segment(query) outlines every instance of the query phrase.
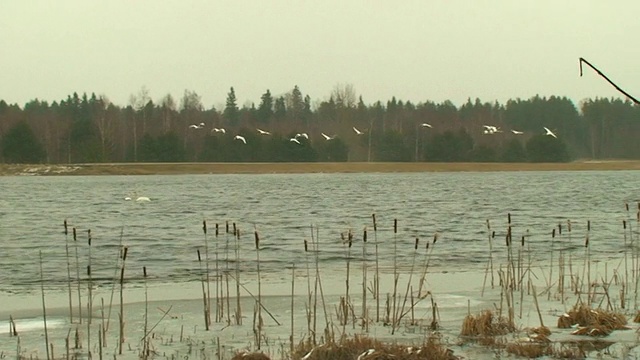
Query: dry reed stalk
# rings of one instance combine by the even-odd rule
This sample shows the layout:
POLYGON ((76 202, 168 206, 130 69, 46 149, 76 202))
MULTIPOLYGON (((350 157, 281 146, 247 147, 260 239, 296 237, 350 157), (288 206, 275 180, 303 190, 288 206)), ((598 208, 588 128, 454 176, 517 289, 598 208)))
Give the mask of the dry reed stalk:
POLYGON ((394 218, 394 224, 393 228, 394 236, 393 234, 394 252, 393 256, 394 272, 394 282, 393 286, 392 307, 391 313, 393 314, 393 319, 391 320, 392 328, 395 328, 396 320, 395 316, 397 307, 397 289, 399 278, 399 274, 397 266, 397 238, 398 220, 394 218))
POLYGON ((215 225, 215 265, 216 287, 215 291, 216 293, 216 316, 215 321, 219 323, 222 319, 222 316, 220 312, 221 306, 221 301, 220 292, 221 288, 220 286, 221 276, 219 270, 219 245, 218 247, 219 239, 218 241, 219 233, 219 225, 217 222, 215 225))
POLYGON ((534 302, 538 315, 541 327, 545 327, 541 313, 537 298, 537 292, 535 286, 532 285, 533 292, 532 290, 534 302))
POLYGON ((70 330, 69 328, 68 333, 65 339, 65 352, 66 354, 65 359, 68 360, 70 359, 70 338, 71 328, 70 330))
POLYGON ((119 355, 122 355, 123 346, 125 337, 124 336, 124 327, 125 323, 124 318, 124 299, 123 295, 124 279, 125 268, 127 252, 128 252, 128 247, 125 246, 123 249, 121 266, 120 279, 120 302, 119 325, 119 344, 118 348, 119 355))
POLYGON ((349 229, 348 236, 345 240, 344 232, 340 234, 341 236, 341 241, 346 253, 346 269, 345 292, 345 296, 340 303, 340 307, 342 315, 340 319, 341 323, 343 326, 343 333, 345 332, 349 317, 349 308, 350 300, 349 296, 350 278, 350 250, 352 246, 352 235, 349 229))
POLYGON ((294 302, 295 294, 295 263, 292 263, 292 268, 291 291, 291 304, 290 313, 291 311, 290 324, 291 331, 290 336, 290 354, 294 353, 295 346, 294 341, 294 318, 295 300, 294 302))
MULTIPOLYGON (((588 220, 587 225, 587 235, 585 241, 585 251, 586 255, 585 257, 587 272, 587 298, 589 303, 591 303, 591 270, 589 239, 590 232, 591 226, 590 220, 588 220)), ((584 273, 583 275, 583 280, 584 278, 584 273)))
POLYGON ((92 241, 91 230, 89 229, 87 230, 88 242, 88 264, 87 268, 88 286, 88 290, 87 309, 88 313, 87 326, 87 348, 88 358, 91 359, 91 329, 93 308, 92 307, 92 283, 91 266, 92 254, 91 256, 92 241))
POLYGON ((305 260, 307 275, 307 309, 308 307, 307 316, 308 331, 312 337, 313 343, 315 346, 315 330, 312 326, 312 311, 311 305, 312 297, 311 285, 310 274, 310 269, 308 255, 308 242, 305 238, 304 242, 305 260))
POLYGON ((143 276, 145 295, 145 307, 144 320, 143 335, 144 333, 143 342, 143 359, 147 359, 149 355, 149 341, 147 336, 148 330, 148 294, 147 277, 147 273, 146 266, 143 266, 143 276))
POLYGON ((367 302, 367 290, 366 286, 367 282, 367 257, 366 259, 367 252, 366 248, 367 240, 367 232, 366 227, 363 231, 363 245, 362 249, 363 253, 362 264, 362 277, 363 275, 362 284, 363 284, 362 289, 362 320, 361 327, 363 328, 368 327, 367 302))
POLYGON ((206 306, 207 324, 211 324, 211 307, 210 284, 210 280, 209 257, 208 244, 207 231, 207 227, 206 220, 203 219, 202 224, 202 228, 204 236, 205 259, 206 281, 206 306))
POLYGON ((568 264, 569 268, 570 284, 570 288, 572 292, 576 292, 577 286, 574 275, 573 270, 572 262, 573 254, 572 227, 572 223, 570 219, 567 219, 567 230, 569 241, 570 246, 569 251, 569 262, 568 264))
MULTIPOLYGON (((407 280, 407 285, 404 296, 403 302, 398 314, 394 316, 397 320, 395 324, 398 326, 400 321, 405 315, 404 310, 406 304, 410 289, 414 270, 415 266, 415 261, 419 242, 419 238, 416 237, 414 247, 414 251, 412 259, 412 263, 408 281, 407 280)), ((391 334, 394 335, 396 329, 392 328, 391 334)), ((414 307, 412 302, 411 310, 414 307)))
MULTIPOLYGON (((265 304, 261 304, 262 310, 264 310, 274 321, 279 327, 281 324, 275 317, 264 305, 265 304)), ((256 296, 248 289, 242 284, 239 285, 246 293, 250 295, 253 300, 257 303, 258 301, 257 296, 256 296)), ((230 277, 235 280, 233 276, 230 277)))
POLYGON ((201 287, 202 291, 203 305, 204 320, 205 326, 205 330, 208 331, 209 329, 209 320, 208 322, 209 317, 207 312, 208 310, 207 301, 207 297, 205 287, 205 280, 204 275, 202 269, 202 263, 201 254, 199 249, 197 249, 197 255, 199 267, 201 287))
POLYGON ((82 313, 81 290, 81 283, 79 265, 78 247, 77 236, 77 232, 74 226, 72 229, 75 252, 76 271, 76 275, 78 295, 79 322, 82 325, 82 313))
POLYGON ((43 318, 45 338, 45 346, 47 350, 47 360, 51 360, 49 349, 49 341, 47 323, 46 306, 45 297, 44 284, 43 265, 42 256, 42 252, 40 249, 39 254, 40 276, 41 293, 42 299, 43 318))
MULTIPOLYGON (((224 255, 224 284, 222 284, 227 286, 221 286, 220 293, 222 298, 220 302, 220 318, 223 319, 224 317, 225 307, 227 310, 227 325, 231 325, 230 319, 231 315, 229 313, 229 248, 229 221, 225 221, 225 229, 224 238, 225 242, 224 255), (226 298, 224 292, 226 288, 226 298)), ((233 238, 235 239, 237 233, 233 232, 233 238)))
MULTIPOLYGON (((323 309, 323 312, 325 320, 325 331, 326 339, 334 337, 329 333, 332 331, 333 327, 329 319, 329 314, 327 310, 319 267, 319 230, 316 226, 315 229, 315 237, 313 232, 315 227, 311 225, 311 233, 312 241, 315 245, 315 257, 316 279, 316 300, 313 300, 317 302, 317 295, 319 290, 320 297, 323 309)), ((368 331, 368 324, 367 329, 368 331)))
POLYGON ((73 324, 73 316, 72 293, 72 289, 71 268, 69 250, 68 228, 68 224, 66 218, 63 223, 64 228, 65 242, 66 261, 67 267, 67 279, 68 289, 69 305, 70 323, 73 324))
POLYGON ((10 321, 9 322, 10 327, 10 331, 9 332, 10 336, 17 337, 18 335, 14 319, 13 318, 11 314, 9 317, 10 321))
POLYGON ((372 216, 373 226, 374 232, 375 254, 375 265, 374 290, 374 296, 376 300, 376 322, 379 322, 380 316, 380 292, 379 290, 380 286, 379 263, 378 246, 377 229, 377 225, 375 213, 372 216))
POLYGON ((101 339, 100 346, 102 347, 106 347, 106 338, 104 328, 105 330, 105 310, 104 299, 105 298, 101 297, 101 320, 100 329, 101 339))
POLYGON ((257 347, 259 351, 261 348, 261 338, 263 323, 262 314, 261 287, 260 264, 260 240, 259 235, 256 228, 254 232, 256 255, 257 278, 258 288, 258 301, 257 299, 258 305, 257 310, 258 324, 257 329, 258 333, 257 334, 258 336, 257 347))
MULTIPOLYGON (((102 333, 102 329, 100 328, 98 331, 98 338, 99 356, 99 360, 102 360, 103 358, 103 348, 102 337, 103 337, 102 333)), ((68 355, 68 346, 67 349, 67 360, 69 360, 68 355)))
MULTIPOLYGON (((629 272, 627 263, 628 257, 627 234, 625 229, 624 242, 625 253, 624 251, 625 259, 625 286, 629 289, 629 272)), ((632 227, 629 210, 629 204, 625 202, 625 206, 627 215, 627 219, 624 221, 625 225, 628 225, 629 231, 629 237, 631 240, 631 244, 633 247, 633 236, 632 227)), ((631 264, 632 270, 632 277, 631 282, 635 279, 633 269, 634 264, 633 257, 633 252, 632 254, 631 264)))
POLYGON ((489 272, 491 273, 491 288, 494 289, 494 277, 493 262, 492 255, 493 251, 492 244, 492 240, 495 236, 495 231, 491 231, 491 227, 488 218, 486 222, 487 224, 489 244, 489 259, 487 263, 485 268, 485 272, 481 294, 483 298, 486 285, 486 283, 489 272))
POLYGON ((435 245, 439 236, 437 232, 434 235, 431 248, 429 242, 426 243, 425 250, 425 259, 422 273, 419 284, 418 293, 418 298, 422 298, 422 291, 424 284, 426 280, 426 276, 428 272, 431 256, 432 258, 432 252, 434 251, 435 245))
MULTIPOLYGON (((556 229, 554 228, 553 227, 551 234, 550 258, 550 263, 549 276, 547 285, 547 289, 551 289, 551 284, 553 277, 553 262, 554 246, 554 242, 556 233, 556 229)), ((548 299, 546 300, 550 300, 551 291, 548 291, 548 299)))
POLYGON ((124 227, 125 226, 121 227, 119 242, 118 250, 119 252, 116 258, 116 265, 114 268, 114 273, 111 291, 106 327, 103 326, 103 344, 106 348, 106 334, 109 328, 110 324, 111 314, 115 289, 117 283, 118 277, 118 273, 120 270, 121 253, 123 250, 122 242, 123 242, 124 227))
POLYGON ((242 312, 241 308, 240 285, 240 229, 236 227, 235 221, 233 224, 234 232, 236 236, 236 249, 235 247, 236 261, 235 271, 236 275, 235 277, 236 283, 236 312, 235 310, 236 324, 238 325, 242 325, 242 312))

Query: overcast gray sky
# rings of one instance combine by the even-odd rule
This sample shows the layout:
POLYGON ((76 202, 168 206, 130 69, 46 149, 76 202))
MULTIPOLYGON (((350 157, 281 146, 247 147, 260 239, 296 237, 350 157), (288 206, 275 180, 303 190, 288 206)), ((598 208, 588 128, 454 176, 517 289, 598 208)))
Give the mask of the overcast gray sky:
POLYGON ((187 88, 201 95, 205 107, 222 106, 232 85, 235 89, 239 104, 258 101, 267 88, 276 96, 289 91, 296 85, 315 101, 328 98, 336 84, 351 84, 367 104, 393 97, 414 102, 451 100, 458 106, 468 98, 504 102, 510 98, 553 95, 568 96, 577 103, 584 98, 622 96, 590 69, 580 78, 577 58, 584 57, 633 95, 640 96, 640 1, 546 0, 422 0, 382 1, 318 0, 221 1, 125 0, 93 1, 79 0, 40 1, 4 0, 0 5, 0 99, 21 105, 34 98, 51 101, 63 99, 74 91, 103 94, 119 105, 127 104, 130 95, 145 85, 155 102, 169 92, 178 100, 187 88))

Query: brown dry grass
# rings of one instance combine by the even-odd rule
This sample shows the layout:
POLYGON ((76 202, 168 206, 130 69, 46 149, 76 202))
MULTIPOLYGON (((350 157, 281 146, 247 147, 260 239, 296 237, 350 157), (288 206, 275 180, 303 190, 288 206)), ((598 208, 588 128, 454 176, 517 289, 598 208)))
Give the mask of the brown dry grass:
POLYGON ((627 329, 627 319, 623 314, 616 312, 599 309, 594 309, 584 304, 578 304, 568 312, 562 315, 558 320, 558 328, 569 328, 577 324, 579 327, 570 334, 576 335, 599 336, 606 336, 615 330, 622 330, 627 329))
POLYGON ((515 325, 506 318, 504 317, 496 317, 491 310, 485 310, 477 315, 468 314, 464 319, 461 331, 461 336, 471 337, 488 338, 507 334, 516 330, 515 325))
POLYGON ((427 163, 423 162, 399 163, 359 162, 331 163, 122 163, 55 165, 18 165, 0 164, 0 175, 14 175, 24 173, 28 170, 50 167, 78 167, 72 171, 55 172, 31 171, 32 174, 42 175, 147 175, 194 174, 241 174, 290 173, 364 173, 379 172, 383 173, 394 172, 454 172, 467 171, 472 172, 495 171, 564 171, 587 170, 640 170, 640 161, 611 161, 577 161, 569 163, 427 163))
POLYGON ((404 345, 384 343, 376 339, 365 336, 356 335, 352 337, 345 337, 338 341, 338 342, 314 346, 308 342, 303 342, 298 345, 291 357, 293 360, 299 360, 304 358, 308 360, 352 360, 357 358, 362 355, 361 360, 381 360, 386 359, 409 360, 431 359, 434 360, 454 360, 459 358, 453 355, 453 351, 444 346, 438 336, 429 336, 423 345, 416 347, 409 347, 404 345), (365 355, 369 349, 374 349, 370 354, 365 355))

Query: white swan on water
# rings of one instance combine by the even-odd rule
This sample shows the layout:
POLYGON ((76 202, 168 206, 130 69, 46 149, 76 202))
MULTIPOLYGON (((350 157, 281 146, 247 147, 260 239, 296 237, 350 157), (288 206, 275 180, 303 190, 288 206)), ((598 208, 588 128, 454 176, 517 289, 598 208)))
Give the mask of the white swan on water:
POLYGON ((149 197, 143 196, 138 196, 136 192, 131 193, 133 194, 124 197, 125 202, 126 201, 131 201, 134 197, 136 202, 147 202, 151 201, 149 197))

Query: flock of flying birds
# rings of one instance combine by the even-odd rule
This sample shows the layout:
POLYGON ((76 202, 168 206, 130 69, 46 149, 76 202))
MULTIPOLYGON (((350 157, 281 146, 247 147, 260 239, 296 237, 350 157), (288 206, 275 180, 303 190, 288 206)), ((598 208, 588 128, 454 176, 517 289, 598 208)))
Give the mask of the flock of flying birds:
MULTIPOLYGON (((484 129, 483 133, 489 135, 493 134, 500 133, 503 131, 499 127, 488 125, 483 125, 484 129)), ((545 131, 545 135, 550 136, 557 138, 556 134, 546 127, 542 127, 545 131)), ((524 133, 523 131, 519 131, 511 128, 511 132, 516 135, 523 135, 524 133)))
MULTIPOLYGON (((483 133, 489 135, 503 132, 500 127, 489 125, 483 125, 484 129, 483 133)), ((300 139, 303 138, 309 140, 309 135, 305 132, 294 134, 296 135, 288 140, 301 145, 300 139)), ((190 129, 205 129, 205 123, 201 123, 188 125, 190 129)), ((226 134, 226 130, 223 128, 212 127, 211 134, 218 133, 226 134)), ((556 134, 546 127, 542 127, 545 131, 545 135, 551 136, 557 138, 556 134)), ((271 135, 271 132, 257 128, 255 129, 260 135, 264 135, 266 136, 271 135)), ((245 144, 247 143, 246 138, 240 135, 235 135, 234 140, 240 141, 245 144)), ((330 136, 324 133, 321 133, 322 137, 327 141, 335 139, 337 135, 330 136)), ((365 133, 355 127, 352 127, 353 131, 358 135, 362 135, 365 133)), ((524 135, 523 131, 511 129, 511 132, 516 135, 524 135)), ((432 125, 425 123, 421 123, 420 126, 426 128, 432 128, 432 125)))

